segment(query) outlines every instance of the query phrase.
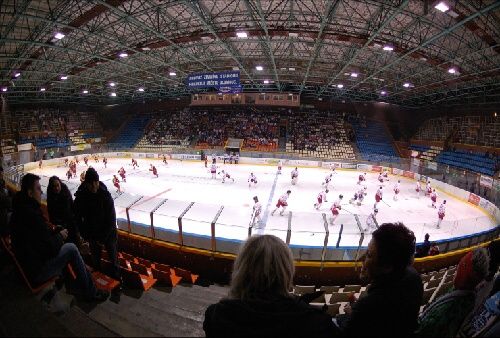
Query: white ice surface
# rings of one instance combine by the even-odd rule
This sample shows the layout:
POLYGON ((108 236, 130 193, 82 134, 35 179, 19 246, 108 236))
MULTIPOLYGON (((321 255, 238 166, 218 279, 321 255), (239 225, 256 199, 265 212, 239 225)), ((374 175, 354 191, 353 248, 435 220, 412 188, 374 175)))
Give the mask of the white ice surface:
MULTIPOLYGON (((330 207, 340 194, 344 196, 341 211, 333 226, 329 226, 328 247, 337 244, 340 224, 344 226, 340 246, 358 246, 361 234, 353 214, 357 214, 362 228, 373 208, 375 192, 378 186, 377 173, 367 173, 367 195, 361 206, 350 205, 349 200, 359 187, 356 183, 359 172, 337 170, 327 196, 328 202, 324 203, 319 211, 313 209, 317 194, 322 190, 321 184, 328 170, 320 168, 299 168, 299 177, 297 185, 291 185, 290 178, 291 167, 284 167, 281 175, 277 175, 277 167, 260 165, 219 165, 218 171, 225 169, 236 181, 222 183, 219 175, 214 180, 202 162, 168 160, 168 166, 156 159, 138 159, 140 168, 133 170, 128 159, 117 159, 111 158, 106 169, 102 163, 88 162, 95 168, 115 199, 115 205, 118 219, 127 220, 125 208, 144 195, 129 211, 130 223, 143 223, 144 227, 134 224, 132 232, 151 234, 150 211, 167 199, 153 214, 156 238, 178 242, 178 217, 194 201, 192 208, 185 213, 182 231, 211 237, 211 223, 222 205, 222 211, 216 222, 215 233, 219 239, 238 241, 246 238, 252 212, 253 196, 257 196, 263 206, 263 222, 253 229, 253 233, 270 233, 286 240, 290 211, 292 215, 290 220, 292 231, 290 245, 322 246, 326 235, 322 213, 329 220, 331 216, 330 207), (277 211, 274 216, 270 215, 278 199, 286 190, 291 190, 287 210, 282 217, 277 211), (127 182, 120 182, 123 192, 119 197, 110 180, 122 165, 127 172, 127 182), (258 186, 249 188, 247 180, 252 171, 258 178, 258 186), (151 162, 158 168, 159 178, 154 177, 148 169, 151 162)), ((494 228, 496 222, 479 208, 438 190, 438 206, 443 199, 447 200, 446 216, 440 230, 436 228, 437 210, 431 207, 430 198, 415 194, 415 180, 390 175, 390 181, 384 184, 383 202, 378 205, 378 223, 401 221, 415 232, 418 242, 423 241, 424 233, 430 233, 431 241, 467 235, 494 228), (398 201, 393 201, 393 187, 397 179, 401 179, 401 190, 398 201)), ((66 167, 49 166, 32 171, 42 176, 42 186, 46 187, 50 175, 56 175, 66 182, 73 193, 79 185, 79 179, 65 180, 66 167)), ((77 168, 78 176, 86 167, 81 161, 77 168)), ((364 247, 370 241, 370 235, 366 234, 363 243, 364 247)))

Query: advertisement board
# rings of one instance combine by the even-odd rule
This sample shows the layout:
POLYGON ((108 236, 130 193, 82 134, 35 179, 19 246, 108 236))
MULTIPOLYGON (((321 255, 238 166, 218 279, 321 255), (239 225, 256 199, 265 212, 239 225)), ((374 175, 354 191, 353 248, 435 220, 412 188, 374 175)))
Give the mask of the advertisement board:
POLYGON ((479 205, 480 199, 480 197, 472 193, 470 193, 468 200, 468 202, 473 204, 475 205, 479 205))
POLYGON ((481 186, 486 186, 484 187, 492 188, 493 186, 493 180, 492 178, 488 176, 480 175, 480 182, 479 182, 481 186))
POLYGON ((342 163, 341 166, 341 168, 346 169, 357 169, 357 164, 351 163, 342 163))
POLYGON ((382 172, 382 167, 380 166, 372 166, 372 171, 377 172, 382 172))
POLYGON ((363 171, 370 171, 372 170, 372 166, 367 164, 358 164, 357 167, 358 170, 363 171))

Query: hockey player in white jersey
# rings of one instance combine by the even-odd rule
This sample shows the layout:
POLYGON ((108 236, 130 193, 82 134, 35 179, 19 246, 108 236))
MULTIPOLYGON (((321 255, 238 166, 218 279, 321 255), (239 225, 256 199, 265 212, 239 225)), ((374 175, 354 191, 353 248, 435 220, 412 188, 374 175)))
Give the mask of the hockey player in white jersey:
POLYGON ((398 195, 400 192, 400 180, 398 180, 395 184, 393 189, 394 193, 393 200, 396 201, 398 200, 398 195))
POLYGON ((234 183, 234 179, 229 173, 224 170, 223 170, 218 174, 222 176, 222 183, 225 183, 225 180, 228 179, 232 180, 233 184, 234 183))
POLYGON ((378 204, 382 199, 382 194, 383 196, 382 190, 382 186, 380 186, 375 195, 375 203, 373 209, 378 209, 378 204))
POLYGON ((366 221, 366 226, 364 230, 364 232, 368 232, 369 231, 373 232, 374 230, 378 228, 378 222, 376 218, 376 217, 378 213, 378 209, 374 209, 373 211, 368 217, 366 221))
POLYGON ((282 167, 283 165, 283 161, 281 160, 279 160, 278 165, 278 174, 281 174, 282 167))
POLYGON ((211 177, 212 179, 216 179, 217 167, 216 163, 215 162, 215 161, 211 164, 210 169, 211 177))
POLYGON ((257 183, 257 179, 255 175, 252 173, 251 173, 248 179, 248 184, 249 188, 253 185, 255 187, 257 183))
POLYGON ((324 182, 321 184, 326 188, 324 189, 328 189, 329 185, 330 181, 331 182, 333 174, 332 173, 328 173, 330 174, 326 175, 324 182))
POLYGON ((417 180, 416 182, 416 186, 415 189, 417 194, 417 198, 421 197, 420 196, 420 191, 422 190, 420 181, 417 180))
POLYGON ((317 199, 317 203, 314 204, 314 207, 317 209, 315 210, 319 210, 323 202, 328 202, 327 199, 326 194, 330 191, 327 189, 325 189, 318 194, 317 199))
POLYGON ((440 225, 445 216, 446 208, 446 200, 443 200, 442 204, 439 206, 438 213, 438 218, 437 227, 439 230, 440 226, 440 225))
POLYGON ((259 201, 257 196, 255 196, 253 197, 254 203, 252 213, 251 227, 252 227, 257 223, 258 225, 261 221, 262 208, 262 204, 259 201))
POLYGON ((281 217, 285 211, 287 206, 288 206, 287 200, 291 193, 291 192, 289 189, 287 192, 280 197, 276 205, 276 208, 272 211, 271 215, 273 216, 276 211, 281 207, 282 209, 280 213, 281 217))
POLYGON ((298 171, 297 166, 293 171, 292 169, 291 176, 291 184, 294 185, 297 183, 298 177, 298 171))

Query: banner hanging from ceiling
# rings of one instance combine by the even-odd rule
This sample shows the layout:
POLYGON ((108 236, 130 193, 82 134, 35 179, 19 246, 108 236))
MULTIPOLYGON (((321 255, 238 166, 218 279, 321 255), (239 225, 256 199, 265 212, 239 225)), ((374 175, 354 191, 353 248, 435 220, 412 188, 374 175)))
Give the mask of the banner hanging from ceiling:
POLYGON ((187 80, 187 87, 190 88, 197 89, 214 88, 219 91, 222 89, 226 92, 230 92, 241 88, 240 83, 240 71, 225 71, 223 72, 203 73, 199 73, 188 75, 187 80))

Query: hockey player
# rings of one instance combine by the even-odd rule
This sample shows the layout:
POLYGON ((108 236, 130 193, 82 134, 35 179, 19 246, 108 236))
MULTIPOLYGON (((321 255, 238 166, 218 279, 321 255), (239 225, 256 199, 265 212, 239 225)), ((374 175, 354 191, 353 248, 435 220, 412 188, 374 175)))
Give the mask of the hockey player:
POLYGON ((73 174, 72 176, 72 172, 71 169, 68 169, 68 172, 67 170, 66 174, 68 181, 72 178, 73 174))
POLYGON ((332 179, 333 173, 329 173, 325 178, 324 182, 321 184, 326 188, 324 189, 328 189, 328 186, 332 179))
POLYGON ((39 162, 39 169, 43 168, 42 167, 43 161, 42 157, 39 162))
POLYGON ((222 183, 226 183, 225 182, 226 177, 227 179, 231 179, 234 184, 234 178, 232 178, 228 172, 225 172, 225 170, 223 170, 217 174, 222 175, 222 183))
POLYGON ((434 188, 433 190, 430 195, 430 196, 432 203, 432 207, 435 208, 436 208, 437 196, 437 194, 434 188))
POLYGON ((113 175, 113 177, 112 181, 113 185, 117 188, 117 191, 115 192, 120 193, 121 191, 120 185, 119 183, 119 179, 115 176, 117 175, 113 175))
POLYGON ((294 185, 297 183, 298 177, 298 171, 297 166, 293 171, 292 169, 291 176, 291 184, 294 185))
POLYGON ((105 167, 106 169, 107 167, 107 163, 108 161, 106 157, 103 157, 102 161, 105 167))
POLYGON ((79 160, 78 156, 75 156, 74 159, 75 163, 78 164, 79 164, 79 160))
POLYGON ((431 195, 433 189, 432 189, 430 181, 428 179, 426 186, 426 194, 424 195, 428 196, 431 195))
POLYGON ((87 167, 88 165, 88 158, 86 155, 84 158, 84 162, 87 167))
POLYGON ((379 173, 378 178, 379 183, 382 184, 384 182, 384 178, 382 173, 379 173))
POLYGON ((208 158, 209 157, 205 156, 205 161, 204 162, 205 168, 208 168, 208 158))
POLYGON ((255 196, 253 197, 254 203, 252 216, 251 225, 249 226, 253 227, 257 221, 257 224, 261 222, 262 205, 261 204, 259 201, 257 196, 255 196))
POLYGON ((257 179, 255 175, 252 173, 251 173, 248 179, 249 189, 253 183, 254 186, 255 187, 257 183, 257 179))
POLYGON ((339 196, 338 200, 333 203, 330 209, 332 213, 332 217, 330 220, 330 225, 333 225, 335 220, 338 216, 341 209, 341 202, 343 198, 343 195, 339 195, 339 196))
POLYGON ((273 216, 276 211, 281 207, 282 207, 282 209, 280 213, 280 216, 283 216, 284 211, 285 212, 287 205, 288 207, 287 200, 289 196, 290 196, 291 192, 289 189, 287 192, 280 197, 276 205, 276 208, 272 211, 271 215, 273 216))
POLYGON ((387 169, 385 169, 382 174, 382 176, 385 181, 389 181, 388 174, 388 173, 387 169))
POLYGON ((416 187, 415 189, 417 193, 417 198, 419 198, 421 189, 421 185, 420 181, 417 180, 416 183, 416 187))
POLYGON ((163 163, 166 165, 168 165, 167 159, 165 155, 163 155, 162 158, 163 163))
POLYGON ((366 221, 366 226, 364 230, 364 232, 371 231, 372 233, 374 229, 378 228, 378 222, 376 218, 376 217, 378 213, 378 209, 374 209, 374 210, 368 217, 366 221))
POLYGON ((97 155, 94 155, 94 159, 97 164, 99 161, 99 159, 97 155))
POLYGON ((80 181, 82 184, 85 180, 85 176, 86 172, 85 170, 81 172, 80 177, 80 181))
POLYGON ((73 176, 75 177, 77 176, 76 163, 72 161, 69 166, 69 168, 71 171, 73 176))
POLYGON ((278 165, 278 174, 281 174, 281 171, 283 163, 282 160, 279 160, 278 165))
POLYGON ((216 176, 217 166, 215 161, 213 161, 213 163, 211 165, 210 169, 211 177, 212 179, 216 179, 216 176))
POLYGON ((445 201, 444 199, 438 210, 438 219, 437 228, 439 229, 442 221, 445 216, 445 212, 446 206, 445 208, 446 203, 446 199, 445 201))
POLYGON ((64 163, 65 167, 68 167, 69 163, 67 162, 69 162, 67 157, 66 159, 65 157, 64 163))
POLYGON ((374 205, 374 209, 378 209, 378 204, 382 199, 382 186, 380 186, 376 193, 375 197, 375 201, 376 201, 374 205))
POLYGON ((126 172, 124 168, 122 166, 118 171, 118 173, 122 179, 123 182, 126 182, 126 172))
POLYGON ((139 167, 137 160, 136 161, 133 157, 131 161, 132 161, 133 170, 134 169, 136 168, 134 167, 139 167))
POLYGON ((398 200, 398 195, 400 191, 400 180, 398 180, 396 184, 395 184, 393 189, 394 193, 393 200, 396 201, 398 200))
POLYGON ((366 195, 366 191, 367 187, 365 185, 362 189, 361 187, 357 192, 356 191, 352 199, 350 199, 349 203, 353 204, 356 200, 359 207, 361 205, 365 195, 366 195))
POLYGON ((327 189, 325 189, 318 194, 317 199, 317 203, 314 204, 314 207, 317 209, 315 210, 319 210, 323 202, 328 202, 326 198, 326 194, 330 191, 327 189))
POLYGON ((361 183, 366 181, 366 173, 362 173, 364 174, 360 174, 358 177, 358 181, 357 184, 360 185, 361 183))
POLYGON ((157 177, 157 178, 159 177, 158 174, 156 167, 154 165, 150 164, 150 168, 149 171, 152 171, 153 175, 157 177))

